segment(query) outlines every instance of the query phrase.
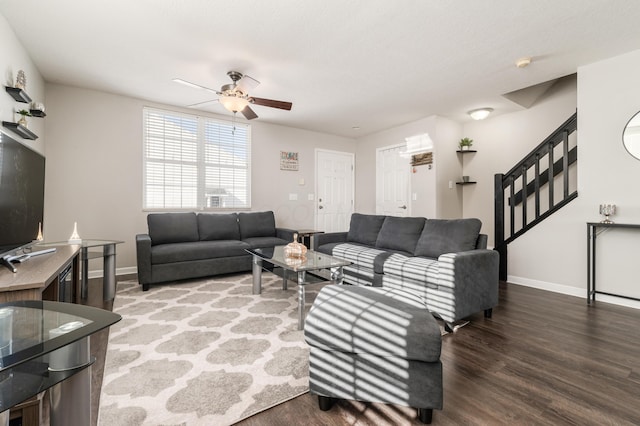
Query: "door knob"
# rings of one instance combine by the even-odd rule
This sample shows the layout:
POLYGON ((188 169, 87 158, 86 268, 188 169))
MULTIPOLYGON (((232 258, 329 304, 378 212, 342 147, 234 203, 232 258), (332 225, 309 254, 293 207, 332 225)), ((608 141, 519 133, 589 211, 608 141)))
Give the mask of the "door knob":
POLYGON ((323 206, 321 205, 320 204, 318 208, 320 209, 323 209, 323 206))
POLYGON ((398 207, 402 209, 407 209, 407 206, 405 205, 398 207))

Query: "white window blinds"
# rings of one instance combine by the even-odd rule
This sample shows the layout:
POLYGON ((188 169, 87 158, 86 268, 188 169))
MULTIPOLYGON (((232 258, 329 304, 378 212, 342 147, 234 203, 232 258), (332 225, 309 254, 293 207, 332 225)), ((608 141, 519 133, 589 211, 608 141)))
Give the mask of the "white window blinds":
POLYGON ((251 155, 250 126, 243 124, 234 124, 220 120, 161 110, 144 108, 144 200, 143 205, 145 209, 227 209, 250 208, 250 159, 251 155))

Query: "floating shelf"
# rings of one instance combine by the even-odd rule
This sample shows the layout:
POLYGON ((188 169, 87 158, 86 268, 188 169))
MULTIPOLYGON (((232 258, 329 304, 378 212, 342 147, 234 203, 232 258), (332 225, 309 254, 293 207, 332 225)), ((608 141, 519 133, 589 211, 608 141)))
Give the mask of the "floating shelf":
POLYGON ((474 181, 470 181, 468 182, 456 182, 456 185, 466 185, 475 184, 478 182, 474 181))
POLYGON ((30 112, 31 116, 41 118, 46 117, 46 116, 45 112, 37 109, 30 109, 30 112))
POLYGON ((32 100, 24 90, 18 88, 10 87, 5 86, 7 93, 8 93, 17 101, 23 103, 30 103, 32 100))
POLYGON ((17 123, 3 121, 2 123, 4 127, 8 128, 10 130, 25 139, 35 140, 39 137, 27 128, 17 123))
POLYGON ((478 151, 474 150, 458 150, 455 152, 460 153, 474 153, 478 151))

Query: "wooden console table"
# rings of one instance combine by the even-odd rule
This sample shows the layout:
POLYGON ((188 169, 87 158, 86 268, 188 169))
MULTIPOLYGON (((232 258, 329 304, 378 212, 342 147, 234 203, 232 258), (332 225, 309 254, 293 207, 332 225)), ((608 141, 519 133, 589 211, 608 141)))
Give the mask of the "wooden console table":
POLYGON ((599 233, 598 229, 601 228, 600 232, 608 228, 633 229, 640 230, 640 224, 600 223, 602 222, 588 222, 587 225, 587 303, 590 304, 591 302, 596 300, 596 294, 601 294, 623 298, 631 300, 640 301, 640 298, 633 297, 596 290, 596 245, 597 237, 599 233))
POLYGON ((0 303, 22 300, 45 300, 58 301, 60 297, 60 275, 71 266, 71 296, 68 301, 77 302, 79 291, 79 246, 57 246, 55 252, 35 256, 24 262, 16 265, 18 271, 14 273, 4 267, 0 268, 0 303))

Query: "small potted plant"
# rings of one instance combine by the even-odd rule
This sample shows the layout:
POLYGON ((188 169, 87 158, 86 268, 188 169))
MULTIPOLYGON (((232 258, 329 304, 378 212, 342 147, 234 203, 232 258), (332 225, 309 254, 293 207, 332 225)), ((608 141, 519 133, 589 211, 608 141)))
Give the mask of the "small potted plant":
POLYGON ((17 111, 17 114, 20 114, 22 117, 19 119, 18 124, 23 126, 26 127, 27 127, 28 123, 26 119, 26 117, 31 117, 31 115, 30 111, 25 109, 20 109, 22 110, 17 111))
POLYGON ((473 140, 465 137, 460 140, 459 143, 460 150, 469 150, 473 143, 473 140))

